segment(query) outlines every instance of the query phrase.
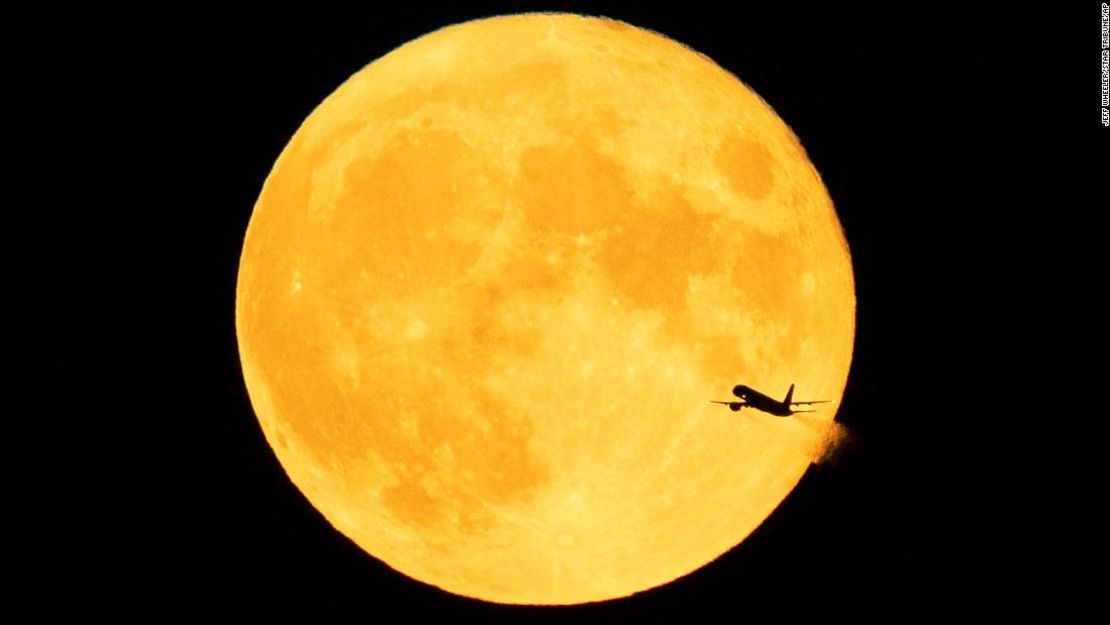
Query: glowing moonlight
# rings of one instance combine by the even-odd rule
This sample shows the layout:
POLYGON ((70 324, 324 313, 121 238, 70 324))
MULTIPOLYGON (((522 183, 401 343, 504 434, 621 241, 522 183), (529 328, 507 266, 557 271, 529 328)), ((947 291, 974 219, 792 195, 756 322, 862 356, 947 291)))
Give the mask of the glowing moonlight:
POLYGON ((849 254, 829 197, 794 135, 762 100, 712 61, 665 37, 614 21, 570 15, 531 14, 480 20, 443 29, 401 47, 355 74, 312 113, 285 148, 265 183, 247 231, 237 287, 237 332, 246 384, 265 435, 294 483, 334 526, 368 552, 405 574, 455 593, 497 602, 559 604, 615 598, 666 583, 711 561, 746 537, 790 491, 814 458, 836 403, 812 415, 783 419, 711 406, 739 382, 780 394, 794 381, 807 397, 839 399, 847 378, 854 331, 854 294, 849 254))

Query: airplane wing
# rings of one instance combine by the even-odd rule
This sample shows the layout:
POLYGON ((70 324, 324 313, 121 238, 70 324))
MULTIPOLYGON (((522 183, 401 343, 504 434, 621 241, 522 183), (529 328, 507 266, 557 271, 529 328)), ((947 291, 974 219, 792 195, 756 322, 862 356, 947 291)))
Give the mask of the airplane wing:
POLYGON ((810 405, 818 403, 828 403, 833 400, 813 400, 811 401, 791 401, 790 404, 793 405, 810 405))
POLYGON ((724 401, 710 400, 710 403, 714 403, 726 405, 736 404, 741 406, 745 406, 749 405, 746 401, 724 401))

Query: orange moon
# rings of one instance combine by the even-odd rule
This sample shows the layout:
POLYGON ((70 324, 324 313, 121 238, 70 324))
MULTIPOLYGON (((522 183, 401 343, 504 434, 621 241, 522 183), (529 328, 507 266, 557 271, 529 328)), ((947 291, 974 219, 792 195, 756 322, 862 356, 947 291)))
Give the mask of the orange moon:
POLYGON ((294 484, 336 529, 399 572, 459 595, 512 604, 572 604, 620 597, 661 585, 697 569, 744 540, 788 494, 819 453, 845 385, 853 346, 855 299, 849 252, 830 198, 798 140, 767 104, 728 71, 672 39, 616 21, 568 14, 521 14, 453 25, 405 44, 356 73, 312 112, 286 146, 267 178, 248 225, 238 278, 235 322, 245 383, 264 434, 294 484), (815 413, 786 418, 710 405, 739 382, 780 397, 795 382, 798 399, 832 399, 815 413))

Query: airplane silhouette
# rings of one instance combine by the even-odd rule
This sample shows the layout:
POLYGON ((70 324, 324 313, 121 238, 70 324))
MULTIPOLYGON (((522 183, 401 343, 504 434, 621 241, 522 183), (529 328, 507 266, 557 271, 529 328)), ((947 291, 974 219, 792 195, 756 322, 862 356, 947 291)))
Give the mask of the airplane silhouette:
POLYGON ((792 383, 785 397, 781 402, 743 385, 738 385, 733 388, 733 394, 744 401, 719 401, 713 400, 709 402, 728 406, 735 413, 746 407, 753 408, 780 417, 785 417, 804 412, 815 412, 815 410, 793 410, 794 405, 810 405, 818 403, 827 403, 832 400, 793 401, 792 397, 795 385, 792 383))

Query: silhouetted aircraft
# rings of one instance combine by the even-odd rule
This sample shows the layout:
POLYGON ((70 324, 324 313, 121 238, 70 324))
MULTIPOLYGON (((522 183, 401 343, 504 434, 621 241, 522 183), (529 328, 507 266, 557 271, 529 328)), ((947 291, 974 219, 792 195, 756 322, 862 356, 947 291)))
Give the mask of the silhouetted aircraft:
POLYGON ((781 402, 743 385, 738 385, 733 388, 733 394, 744 401, 721 401, 711 400, 710 403, 724 404, 735 413, 746 407, 753 408, 776 416, 785 417, 802 412, 815 412, 815 410, 794 410, 792 406, 801 405, 810 405, 818 403, 827 403, 832 400, 793 401, 792 397, 795 385, 792 384, 785 397, 781 402))

